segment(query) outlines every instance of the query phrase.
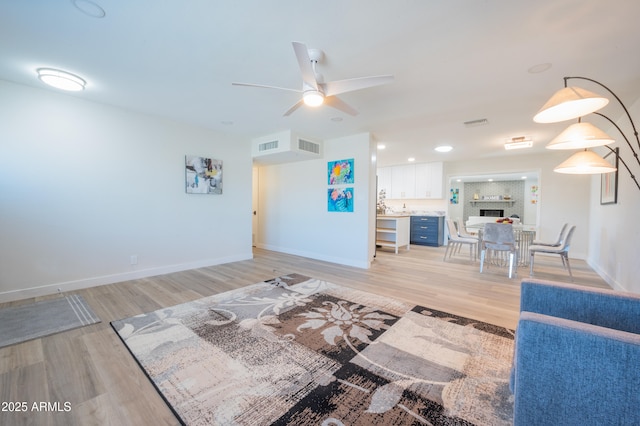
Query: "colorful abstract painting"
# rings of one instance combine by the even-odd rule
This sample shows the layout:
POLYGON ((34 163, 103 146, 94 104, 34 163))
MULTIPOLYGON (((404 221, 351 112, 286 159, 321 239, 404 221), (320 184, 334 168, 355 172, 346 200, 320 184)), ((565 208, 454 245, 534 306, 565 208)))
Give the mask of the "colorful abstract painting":
POLYGON ((185 156, 185 177, 186 193, 191 194, 222 194, 222 161, 198 156, 185 156))
POLYGON ((348 159, 344 160, 332 161, 328 162, 328 185, 353 184, 354 182, 354 159, 348 159))
POLYGON ((353 198, 354 188, 328 188, 328 212, 353 212, 353 198))

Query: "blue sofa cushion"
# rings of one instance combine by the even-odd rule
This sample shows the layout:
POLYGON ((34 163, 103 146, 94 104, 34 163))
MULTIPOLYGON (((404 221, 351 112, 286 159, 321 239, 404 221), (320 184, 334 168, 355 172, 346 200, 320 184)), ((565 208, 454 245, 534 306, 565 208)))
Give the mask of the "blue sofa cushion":
POLYGON ((514 409, 514 425, 640 425, 640 335, 531 312, 522 312, 517 329, 512 388, 515 394, 514 409))

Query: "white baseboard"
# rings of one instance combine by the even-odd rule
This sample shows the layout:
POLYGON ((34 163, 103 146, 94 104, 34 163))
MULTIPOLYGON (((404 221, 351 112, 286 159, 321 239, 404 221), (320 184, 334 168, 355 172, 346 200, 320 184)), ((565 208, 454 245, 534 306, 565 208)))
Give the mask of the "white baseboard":
POLYGON ((158 267, 115 274, 88 278, 36 287, 9 291, 0 293, 0 303, 7 302, 29 298, 49 295, 57 293, 71 291, 143 278, 205 267, 213 266, 227 263, 252 259, 254 255, 250 252, 246 254, 203 260, 180 264, 158 267))
POLYGON ((294 255, 305 257, 312 259, 324 261, 342 265, 351 266, 364 269, 368 269, 372 266, 370 261, 363 261, 355 259, 350 259, 338 257, 327 256, 321 253, 302 251, 300 250, 266 244, 257 244, 256 246, 262 249, 294 255))
POLYGON ((615 290, 622 291, 630 291, 622 286, 622 284, 617 281, 611 276, 603 269, 597 264, 593 262, 589 259, 587 259, 587 264, 615 290))

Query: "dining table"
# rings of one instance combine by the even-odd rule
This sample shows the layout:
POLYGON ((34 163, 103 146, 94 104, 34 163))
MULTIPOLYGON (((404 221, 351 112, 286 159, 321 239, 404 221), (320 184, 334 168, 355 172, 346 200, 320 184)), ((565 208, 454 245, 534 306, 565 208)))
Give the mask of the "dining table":
MULTIPOLYGON (((529 246, 532 245, 536 235, 536 227, 531 225, 517 224, 512 224, 515 239, 518 252, 518 266, 529 266, 530 258, 529 246)), ((484 226, 487 223, 477 223, 466 226, 467 232, 472 233, 476 233, 478 237, 478 241, 482 242, 484 226)), ((503 259, 494 257, 491 261, 494 263, 503 263, 503 259)), ((478 244, 478 257, 482 249, 480 244, 478 244)))

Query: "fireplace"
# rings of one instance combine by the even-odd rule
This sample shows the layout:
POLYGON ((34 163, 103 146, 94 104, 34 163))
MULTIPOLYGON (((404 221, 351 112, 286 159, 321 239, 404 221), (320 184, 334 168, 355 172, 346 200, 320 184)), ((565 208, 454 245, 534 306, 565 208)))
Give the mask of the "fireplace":
POLYGON ((504 217, 504 210, 502 209, 480 209, 480 216, 497 217, 504 217))

